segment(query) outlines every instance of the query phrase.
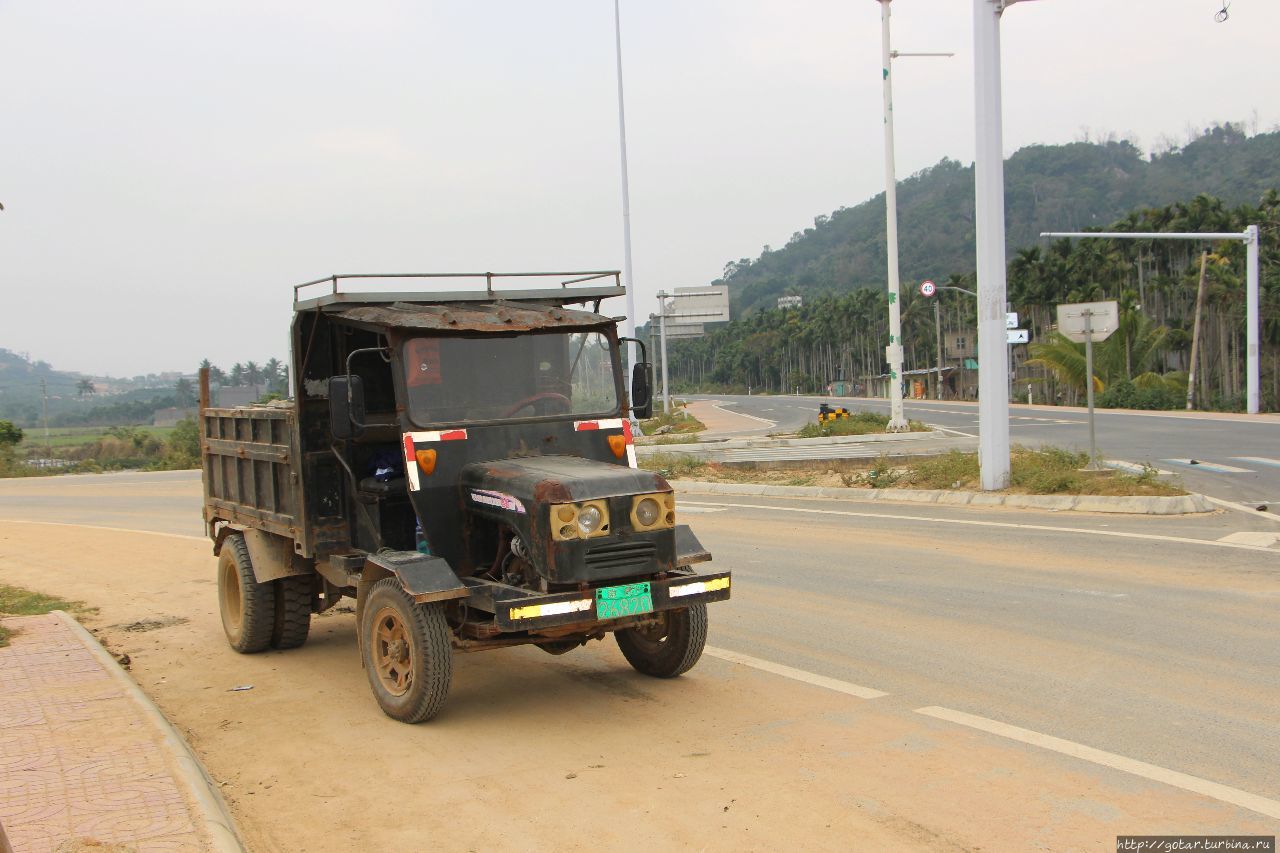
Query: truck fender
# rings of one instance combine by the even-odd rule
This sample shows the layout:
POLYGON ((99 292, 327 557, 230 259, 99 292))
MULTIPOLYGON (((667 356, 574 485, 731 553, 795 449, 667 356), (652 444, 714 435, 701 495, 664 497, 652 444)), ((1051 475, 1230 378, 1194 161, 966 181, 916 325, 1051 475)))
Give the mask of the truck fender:
POLYGON ((689 525, 675 525, 675 544, 676 558, 675 563, 677 567, 686 567, 693 564, 712 560, 711 555, 693 533, 689 525))
POLYGON ((377 582, 388 577, 395 577, 405 591, 419 604, 467 597, 471 590, 461 582, 446 560, 440 557, 422 554, 416 551, 387 551, 368 555, 357 586, 356 603, 356 619, 358 644, 363 642, 363 627, 364 606, 368 590, 377 582))
POLYGON ((223 525, 219 530, 215 546, 215 556, 219 553, 227 535, 238 531, 244 536, 248 550, 255 578, 259 584, 285 577, 309 575, 313 570, 310 561, 297 556, 294 552, 292 540, 258 529, 238 529, 223 525))

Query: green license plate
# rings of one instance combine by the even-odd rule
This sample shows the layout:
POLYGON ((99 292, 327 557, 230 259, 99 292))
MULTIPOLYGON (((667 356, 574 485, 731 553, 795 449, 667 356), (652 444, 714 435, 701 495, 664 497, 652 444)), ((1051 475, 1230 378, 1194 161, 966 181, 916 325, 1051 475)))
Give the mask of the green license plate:
POLYGON ((598 619, 610 619, 649 613, 653 611, 653 603, 650 582, 644 582, 596 589, 596 610, 598 619))

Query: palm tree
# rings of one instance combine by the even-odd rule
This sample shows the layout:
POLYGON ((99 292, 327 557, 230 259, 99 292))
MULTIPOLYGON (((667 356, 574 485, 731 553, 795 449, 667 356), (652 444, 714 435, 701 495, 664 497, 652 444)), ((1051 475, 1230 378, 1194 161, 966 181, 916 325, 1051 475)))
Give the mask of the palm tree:
POLYGON ((87 394, 92 395, 96 393, 96 387, 92 380, 86 378, 81 380, 77 384, 77 388, 78 396, 83 397, 87 394))

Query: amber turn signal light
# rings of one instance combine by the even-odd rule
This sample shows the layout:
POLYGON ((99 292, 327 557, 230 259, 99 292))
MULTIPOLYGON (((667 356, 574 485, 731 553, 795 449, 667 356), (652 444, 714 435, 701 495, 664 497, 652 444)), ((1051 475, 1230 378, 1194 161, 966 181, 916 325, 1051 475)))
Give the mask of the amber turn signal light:
POLYGON ((626 447, 626 440, 625 436, 621 434, 609 435, 607 439, 609 446, 616 458, 620 459, 624 456, 626 447))
POLYGON ((429 475, 433 473, 436 464, 437 456, 437 451, 433 449, 421 449, 416 451, 416 458, 419 465, 424 474, 429 475))

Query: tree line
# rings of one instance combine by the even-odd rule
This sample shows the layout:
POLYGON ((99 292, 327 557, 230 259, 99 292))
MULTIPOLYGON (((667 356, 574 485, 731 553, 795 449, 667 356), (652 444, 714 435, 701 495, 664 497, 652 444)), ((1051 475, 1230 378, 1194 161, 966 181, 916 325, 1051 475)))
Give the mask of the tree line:
MULTIPOLYGON (((1087 239, 1026 246, 1015 252, 1007 267, 1008 298, 1031 332, 1030 363, 1040 397, 1074 404, 1085 388, 1083 349, 1055 332, 1056 304, 1116 299, 1121 309, 1120 330, 1096 350, 1094 385, 1122 405, 1170 406, 1185 397, 1202 252, 1208 252, 1195 391, 1199 407, 1241 410, 1245 387, 1245 248, 1241 242, 1087 239)), ((863 380, 886 373, 884 350, 889 341, 887 291, 861 287, 851 292, 808 297, 802 307, 783 310, 758 310, 698 338, 669 343, 672 386, 682 390, 822 391, 833 379, 863 380)), ((1217 197, 1202 194, 1189 201, 1135 210, 1103 230, 1125 232, 1241 232, 1250 223, 1260 226, 1262 391, 1264 408, 1276 411, 1280 388, 1280 193, 1270 188, 1257 203, 1230 207, 1217 197)), ((946 333, 976 332, 976 300, 965 294, 945 291, 932 299, 920 296, 913 282, 903 281, 901 306, 904 370, 925 369, 938 364, 932 300, 939 300, 946 333)), ((959 270, 938 283, 976 290, 975 273, 959 270)))

